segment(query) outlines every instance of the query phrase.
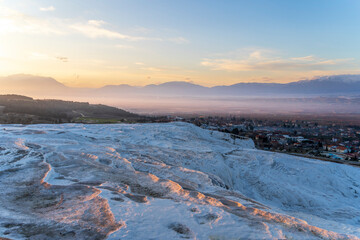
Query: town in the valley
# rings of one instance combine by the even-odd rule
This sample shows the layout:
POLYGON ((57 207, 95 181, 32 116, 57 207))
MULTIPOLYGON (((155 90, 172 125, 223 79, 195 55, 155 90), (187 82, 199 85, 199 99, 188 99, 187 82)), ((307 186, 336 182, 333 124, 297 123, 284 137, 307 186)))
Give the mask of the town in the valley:
POLYGON ((331 121, 326 122, 322 121, 302 120, 286 120, 278 118, 249 118, 230 116, 225 117, 223 116, 196 116, 198 117, 181 118, 177 117, 172 120, 180 120, 190 122, 205 129, 214 130, 232 133, 235 136, 247 137, 253 139, 255 146, 259 149, 267 150, 277 152, 282 152, 300 156, 310 157, 325 160, 351 162, 355 163, 360 161, 360 126, 356 125, 342 124, 341 122, 335 123, 331 121))

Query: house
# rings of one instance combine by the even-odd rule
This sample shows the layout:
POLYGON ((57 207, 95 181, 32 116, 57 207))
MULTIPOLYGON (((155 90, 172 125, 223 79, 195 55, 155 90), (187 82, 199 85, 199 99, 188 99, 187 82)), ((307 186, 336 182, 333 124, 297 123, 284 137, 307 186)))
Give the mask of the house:
POLYGON ((288 142, 288 135, 282 135, 284 136, 280 136, 279 141, 280 144, 283 145, 287 144, 288 142))
POLYGON ((350 150, 346 147, 342 146, 337 146, 336 148, 336 152, 341 153, 348 153, 349 151, 350 150))
POLYGON ((247 130, 246 129, 245 125, 241 124, 239 125, 232 125, 231 127, 231 131, 232 131, 237 128, 239 131, 241 130, 245 131, 243 130, 247 130))
POLYGON ((337 146, 335 145, 325 145, 327 144, 323 145, 323 149, 329 151, 336 151, 337 146))
POLYGON ((293 141, 296 141, 300 143, 305 140, 306 140, 304 137, 300 136, 296 137, 293 137, 293 141))
POLYGON ((283 137, 291 141, 296 142, 302 142, 304 139, 304 137, 300 136, 295 136, 283 135, 283 137))

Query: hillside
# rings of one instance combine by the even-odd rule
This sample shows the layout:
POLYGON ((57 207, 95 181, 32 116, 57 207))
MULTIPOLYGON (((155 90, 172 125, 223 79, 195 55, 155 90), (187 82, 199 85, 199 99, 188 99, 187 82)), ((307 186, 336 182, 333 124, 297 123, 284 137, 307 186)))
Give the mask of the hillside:
POLYGON ((33 123, 32 121, 38 122, 67 122, 76 121, 80 119, 92 118, 103 119, 113 119, 117 120, 128 119, 134 119, 139 118, 139 116, 117 108, 99 104, 97 105, 90 104, 86 102, 79 102, 56 100, 40 100, 18 95, 0 95, 0 106, 4 107, 3 115, 0 115, 0 122, 7 123, 25 123, 23 121, 30 121, 29 123, 33 123), (30 116, 31 120, 27 120, 30 116))
POLYGON ((134 124, 98 125, 69 124, 57 125, 2 125, 0 132, 0 236, 15 239, 218 239, 359 239, 360 189, 358 182, 360 175, 360 168, 281 154, 256 150, 251 140, 234 139, 224 133, 209 131, 184 123, 134 124))

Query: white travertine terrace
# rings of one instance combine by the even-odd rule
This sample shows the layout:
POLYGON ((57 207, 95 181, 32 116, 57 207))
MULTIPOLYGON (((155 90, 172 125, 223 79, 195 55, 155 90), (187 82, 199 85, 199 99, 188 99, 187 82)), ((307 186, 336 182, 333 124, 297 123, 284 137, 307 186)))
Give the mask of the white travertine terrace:
POLYGON ((256 150, 251 140, 232 139, 228 134, 200 129, 187 123, 171 123, 167 124, 139 124, 89 125, 75 124, 53 125, 0 125, 0 237, 15 239, 166 239, 277 239, 282 238, 305 239, 357 239, 360 235, 360 169, 350 166, 256 150))

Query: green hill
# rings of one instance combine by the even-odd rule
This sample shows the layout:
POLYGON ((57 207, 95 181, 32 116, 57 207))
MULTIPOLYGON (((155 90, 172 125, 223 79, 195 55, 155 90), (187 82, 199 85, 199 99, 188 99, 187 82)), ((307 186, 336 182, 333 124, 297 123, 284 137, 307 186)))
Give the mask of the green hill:
POLYGON ((121 109, 99 104, 90 104, 86 102, 79 102, 56 100, 48 99, 50 100, 40 100, 18 95, 0 95, 0 104, 3 108, 3 112, 0 116, 0 123, 55 123, 74 122, 97 123, 106 123, 136 121, 142 118, 139 115, 131 113, 121 109))

